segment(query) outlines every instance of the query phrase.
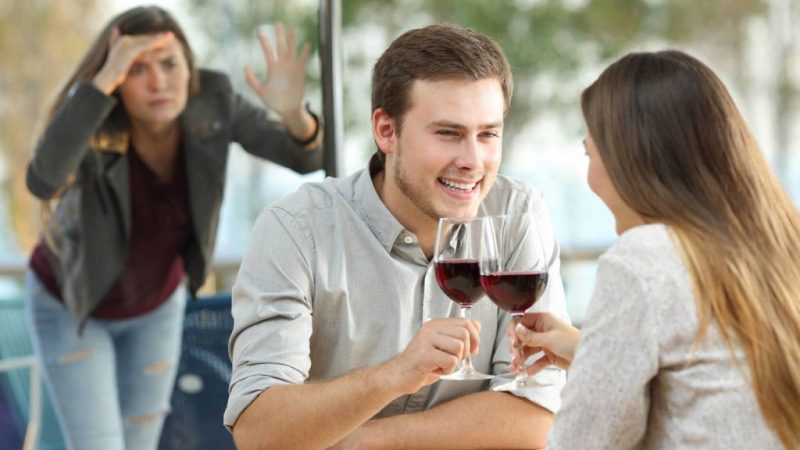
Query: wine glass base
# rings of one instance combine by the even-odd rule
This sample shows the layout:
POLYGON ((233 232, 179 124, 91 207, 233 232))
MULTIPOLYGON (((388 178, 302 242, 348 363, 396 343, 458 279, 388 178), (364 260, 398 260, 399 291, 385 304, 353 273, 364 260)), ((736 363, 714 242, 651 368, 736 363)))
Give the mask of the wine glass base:
POLYGON ((527 378, 523 379, 515 379, 511 381, 495 386, 490 389, 493 391, 516 391, 528 389, 536 387, 545 387, 554 385, 552 382, 544 382, 538 381, 533 378, 527 378))
POLYGON ((441 376, 440 379, 449 380, 485 380, 494 378, 494 375, 485 374, 480 372, 474 371, 467 371, 461 370, 445 375, 441 376))

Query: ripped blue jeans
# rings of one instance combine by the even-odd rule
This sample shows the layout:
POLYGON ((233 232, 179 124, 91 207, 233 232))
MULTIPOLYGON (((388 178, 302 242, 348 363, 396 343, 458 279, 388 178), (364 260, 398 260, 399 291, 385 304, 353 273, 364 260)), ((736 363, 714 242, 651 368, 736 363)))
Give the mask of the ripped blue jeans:
POLYGON ((68 448, 76 450, 147 450, 156 448, 165 417, 170 409, 170 399, 178 366, 187 289, 181 284, 166 302, 153 311, 133 319, 113 320, 88 319, 82 336, 78 335, 76 322, 61 302, 50 294, 29 269, 25 282, 26 311, 33 347, 41 363, 47 388, 68 448))

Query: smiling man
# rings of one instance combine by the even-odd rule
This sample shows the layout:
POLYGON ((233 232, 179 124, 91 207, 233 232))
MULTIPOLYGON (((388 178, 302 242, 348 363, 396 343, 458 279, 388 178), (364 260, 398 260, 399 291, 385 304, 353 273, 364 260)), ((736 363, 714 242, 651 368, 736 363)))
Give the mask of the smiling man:
POLYGON ((473 306, 472 321, 456 317, 457 306, 438 289, 431 260, 438 218, 530 212, 539 216, 551 256, 549 288, 538 305, 566 319, 563 291, 558 271, 558 251, 540 196, 526 185, 497 175, 502 153, 503 120, 511 98, 512 82, 508 63, 500 48, 486 36, 456 26, 436 25, 407 32, 394 41, 377 62, 373 70, 372 131, 378 149, 368 168, 346 178, 305 185, 296 193, 266 209, 258 219, 233 292, 234 328, 229 345, 233 368, 225 425, 232 429, 238 448, 544 448, 553 413, 558 409, 563 374, 551 371, 540 375, 552 384, 519 392, 491 392, 488 386, 506 380, 510 354, 506 330, 511 317, 487 300, 473 306), (498 375, 493 381, 446 381, 438 378, 452 371, 469 352, 477 370, 498 375))

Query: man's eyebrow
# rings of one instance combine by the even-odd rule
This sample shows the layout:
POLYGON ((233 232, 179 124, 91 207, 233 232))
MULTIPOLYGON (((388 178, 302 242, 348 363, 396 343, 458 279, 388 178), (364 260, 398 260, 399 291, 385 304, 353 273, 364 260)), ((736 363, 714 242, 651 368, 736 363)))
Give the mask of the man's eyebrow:
MULTIPOLYGON (((438 120, 430 123, 428 127, 442 127, 458 129, 462 130, 468 128, 463 125, 458 123, 445 120, 438 120)), ((478 129, 484 129, 501 128, 503 125, 503 121, 493 122, 479 125, 478 129)))

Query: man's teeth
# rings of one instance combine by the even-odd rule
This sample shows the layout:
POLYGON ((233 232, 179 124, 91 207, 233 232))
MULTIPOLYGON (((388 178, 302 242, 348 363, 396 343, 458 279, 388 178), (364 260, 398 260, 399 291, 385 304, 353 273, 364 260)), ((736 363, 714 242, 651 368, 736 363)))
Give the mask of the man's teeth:
POLYGON ((450 188, 455 189, 466 191, 472 191, 478 182, 468 183, 459 183, 444 179, 439 179, 443 184, 450 188))

